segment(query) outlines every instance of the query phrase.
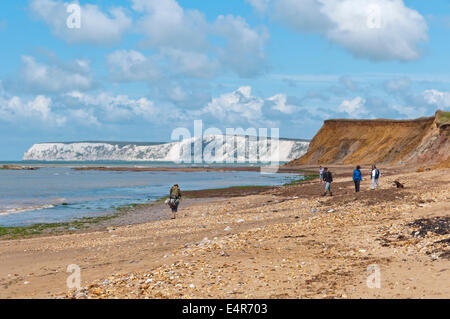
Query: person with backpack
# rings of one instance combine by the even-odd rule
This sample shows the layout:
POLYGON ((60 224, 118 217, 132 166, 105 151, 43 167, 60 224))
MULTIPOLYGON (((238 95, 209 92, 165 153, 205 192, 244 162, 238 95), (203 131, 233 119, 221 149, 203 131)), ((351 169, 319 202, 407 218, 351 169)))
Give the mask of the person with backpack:
POLYGON ((371 190, 374 190, 375 188, 375 183, 379 189, 380 187, 378 180, 380 176, 380 172, 376 167, 375 165, 372 166, 371 175, 372 182, 371 185, 371 190))
POLYGON ((358 165, 354 171, 353 172, 353 179, 355 186, 355 191, 356 193, 360 191, 360 183, 362 180, 362 175, 360 169, 362 168, 358 165))
POLYGON ((325 190, 322 196, 326 196, 327 192, 331 193, 330 194, 330 196, 334 196, 332 194, 331 185, 332 181, 333 182, 332 174, 330 171, 329 172, 327 167, 324 168, 323 181, 326 183, 325 190))
POLYGON ((181 191, 177 183, 170 189, 169 201, 168 199, 168 204, 172 210, 173 215, 172 219, 176 219, 176 215, 179 203, 180 203, 181 195, 182 197, 181 191))

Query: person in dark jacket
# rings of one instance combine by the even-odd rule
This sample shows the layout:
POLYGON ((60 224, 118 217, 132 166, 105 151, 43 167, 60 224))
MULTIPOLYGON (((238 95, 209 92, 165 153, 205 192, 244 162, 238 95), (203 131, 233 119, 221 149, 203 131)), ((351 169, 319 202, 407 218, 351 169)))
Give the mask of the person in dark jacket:
POLYGON ((353 172, 353 179, 355 186, 355 191, 356 193, 360 191, 360 183, 362 180, 362 175, 360 169, 362 168, 358 165, 354 171, 353 172))
POLYGON ((176 215, 179 203, 180 203, 181 195, 182 197, 181 191, 177 183, 170 189, 170 194, 168 203, 170 207, 172 210, 173 215, 172 219, 176 219, 176 215))
POLYGON ((323 196, 326 196, 327 192, 329 192, 331 197, 332 195, 331 184, 333 181, 332 174, 328 169, 326 166, 324 169, 323 179, 326 184, 324 194, 323 192, 323 196))

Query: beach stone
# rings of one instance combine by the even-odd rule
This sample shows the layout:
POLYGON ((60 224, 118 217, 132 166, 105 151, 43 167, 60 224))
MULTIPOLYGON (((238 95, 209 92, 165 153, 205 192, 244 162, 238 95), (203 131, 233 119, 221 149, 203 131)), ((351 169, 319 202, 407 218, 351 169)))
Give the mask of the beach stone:
POLYGON ((229 226, 228 226, 223 230, 226 231, 230 231, 233 229, 229 226))

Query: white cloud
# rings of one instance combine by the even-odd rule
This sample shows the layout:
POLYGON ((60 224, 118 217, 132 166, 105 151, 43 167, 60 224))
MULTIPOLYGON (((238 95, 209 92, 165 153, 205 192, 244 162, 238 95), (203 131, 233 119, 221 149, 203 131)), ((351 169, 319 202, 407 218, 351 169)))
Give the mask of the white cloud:
POLYGON ((126 16, 125 11, 121 8, 117 7, 110 9, 108 13, 103 13, 97 5, 88 4, 81 6, 81 28, 68 28, 67 23, 67 19, 71 14, 66 12, 68 6, 72 2, 64 2, 60 0, 32 0, 30 4, 31 11, 40 19, 50 26, 52 33, 57 36, 70 43, 88 43, 98 45, 108 45, 119 41, 124 33, 132 26, 132 19, 126 16))
POLYGON ((409 88, 411 84, 411 80, 410 79, 406 77, 401 77, 403 78, 394 79, 390 80, 385 83, 385 87, 388 92, 393 93, 391 92, 396 92, 403 91, 409 88))
POLYGON ((276 110, 282 113, 288 114, 292 114, 296 109, 297 108, 293 105, 287 104, 287 98, 285 94, 278 94, 274 96, 267 99, 269 101, 275 102, 274 103, 272 109, 276 110))
POLYGON ((206 105, 202 111, 202 113, 207 113, 216 118, 221 119, 221 121, 232 123, 237 123, 242 122, 243 119, 250 123, 256 123, 263 119, 262 108, 264 104, 264 100, 260 98, 254 97, 251 94, 251 87, 247 86, 243 86, 230 93, 226 93, 214 98, 206 105))
POLYGON ((22 56, 22 64, 19 77, 21 83, 15 85, 21 87, 19 88, 34 92, 52 92, 52 93, 70 90, 87 90, 93 87, 94 84, 90 72, 89 62, 85 60, 75 60, 65 64, 57 63, 50 65, 37 62, 32 56, 22 56))
POLYGON ((90 126, 101 126, 101 124, 97 118, 93 113, 93 109, 74 109, 72 110, 68 110, 68 114, 70 119, 72 120, 76 120, 79 124, 90 126))
POLYGON ((228 15, 218 17, 214 24, 214 30, 216 34, 223 37, 226 43, 223 48, 218 48, 219 54, 219 58, 224 66, 229 68, 242 77, 250 77, 267 72, 266 54, 264 48, 266 42, 268 38, 268 33, 264 31, 258 32, 249 26, 245 19, 228 15))
POLYGON ((321 33, 325 33, 333 26, 329 17, 322 12, 323 4, 322 0, 273 0, 273 18, 281 22, 296 31, 308 33, 318 32, 321 33))
POLYGON ((143 13, 143 17, 139 19, 137 26, 140 31, 147 35, 147 41, 150 45, 158 47, 191 50, 204 50, 207 46, 208 25, 203 14, 197 10, 185 10, 174 0, 132 0, 132 8, 138 12, 143 13))
POLYGON ((317 33, 334 43, 346 49, 356 57, 365 58, 376 61, 386 61, 393 60, 408 61, 418 59, 421 55, 420 44, 427 40, 427 25, 424 17, 416 11, 405 6, 402 0, 326 0, 273 0, 274 13, 273 18, 287 25, 294 30, 303 33, 317 33))
POLYGON ((354 91, 358 90, 359 89, 358 86, 350 77, 346 76, 342 76, 340 79, 340 80, 344 85, 347 89, 354 91))
POLYGON ((246 0, 247 3, 251 4, 256 11, 261 14, 265 12, 266 12, 270 2, 270 0, 246 0))
POLYGON ((122 82, 131 81, 142 81, 158 79, 161 75, 156 65, 156 61, 153 61, 137 51, 133 50, 128 51, 126 50, 119 50, 112 53, 107 56, 107 62, 114 81, 122 82))
POLYGON ((236 126, 240 123, 250 124, 255 126, 262 125, 274 125, 275 122, 266 118, 264 113, 264 109, 269 106, 274 110, 287 114, 290 114, 295 111, 295 107, 286 103, 287 99, 284 94, 278 94, 268 98, 257 97, 252 95, 252 88, 249 86, 243 86, 232 92, 225 93, 213 98, 202 110, 200 114, 208 114, 216 118, 225 123, 232 123, 236 126))
POLYGON ((67 96, 76 100, 76 102, 80 103, 86 107, 93 108, 96 115, 100 122, 104 120, 108 122, 118 122, 126 120, 141 118, 151 122, 156 122, 161 121, 161 118, 157 116, 160 110, 155 107, 154 103, 146 98, 133 99, 125 95, 114 95, 104 92, 99 94, 91 95, 75 91, 67 94, 67 96))
POLYGON ((427 112, 426 108, 422 107, 403 106, 397 105, 393 105, 392 108, 402 115, 404 115, 408 118, 413 119, 428 115, 427 112))
POLYGON ((338 110, 339 112, 343 112, 355 117, 358 117, 368 113, 368 112, 365 107, 366 100, 361 97, 357 97, 351 100, 345 100, 339 105, 338 110))
POLYGON ((213 76, 217 73, 219 66, 218 62, 214 59, 210 59, 207 54, 193 51, 186 51, 175 49, 166 49, 161 51, 161 54, 169 59, 170 63, 170 71, 175 74, 179 74, 197 78, 209 78, 213 76))
POLYGON ((437 90, 431 89, 433 90, 428 90, 424 91, 423 96, 428 104, 435 105, 440 108, 446 109, 450 108, 450 92, 442 92, 437 90))
POLYGON ((63 126, 66 122, 66 117, 54 113, 51 108, 52 101, 50 98, 40 95, 31 100, 25 101, 19 97, 15 96, 11 98, 0 97, 0 119, 6 121, 14 123, 28 121, 30 126, 34 125, 38 120, 48 125, 63 126))
POLYGON ((166 59, 171 65, 169 72, 195 77, 206 78, 216 75, 220 69, 225 72, 230 70, 242 77, 251 77, 264 73, 267 69, 266 55, 264 49, 265 44, 268 38, 268 34, 265 30, 258 31, 250 27, 244 18, 230 15, 224 16, 220 15, 214 22, 209 23, 201 12, 197 10, 187 10, 181 7, 176 0, 133 0, 133 9, 142 15, 137 22, 137 31, 146 36, 145 44, 158 50, 157 56, 162 60, 166 59))
POLYGON ((140 52, 133 50, 119 50, 112 53, 107 56, 107 62, 114 81, 120 82, 149 81, 155 84, 166 84, 160 81, 163 79, 167 79, 175 76, 180 75, 196 78, 209 78, 215 75, 219 67, 217 61, 212 60, 205 54, 199 52, 178 50, 179 49, 162 49, 159 53, 147 57, 140 52))
POLYGON ((176 102, 180 102, 184 101, 188 98, 188 94, 183 88, 179 86, 174 86, 176 87, 170 87, 168 91, 168 97, 171 101, 176 102))

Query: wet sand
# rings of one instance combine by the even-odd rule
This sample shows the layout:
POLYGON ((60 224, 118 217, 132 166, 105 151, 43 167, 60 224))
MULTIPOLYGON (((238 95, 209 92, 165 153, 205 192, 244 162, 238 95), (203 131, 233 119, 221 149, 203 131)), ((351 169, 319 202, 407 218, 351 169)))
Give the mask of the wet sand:
MULTIPOLYGON (((363 181, 359 195, 354 193, 350 167, 332 167, 335 177, 333 197, 320 197, 322 187, 319 181, 310 181, 297 185, 254 190, 250 194, 248 189, 235 190, 228 198, 218 198, 216 193, 208 193, 214 198, 188 198, 179 209, 179 219, 169 220, 170 213, 159 212, 168 208, 161 204, 135 209, 133 218, 125 219, 113 226, 104 225, 96 230, 68 235, 0 241, 0 298, 51 298, 66 297, 89 298, 450 298, 449 230, 446 226, 450 217, 450 168, 419 173, 412 170, 382 168, 381 189, 371 191, 368 177, 363 181), (69 275, 66 270, 71 263, 81 266, 82 291, 69 292, 65 281, 69 275), (370 273, 367 268, 376 264, 381 274, 381 288, 369 288, 367 283, 370 273), (146 222, 146 217, 159 213, 162 217, 158 220, 146 222), (394 179, 406 184, 404 189, 398 189, 393 186, 394 179)), ((363 170, 363 177, 369 175, 363 170)))

